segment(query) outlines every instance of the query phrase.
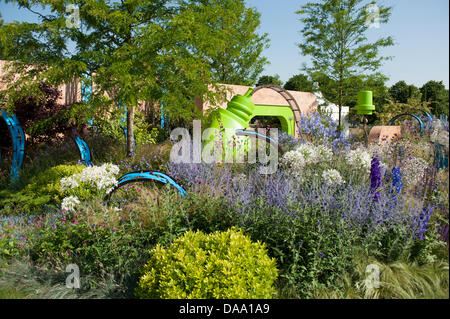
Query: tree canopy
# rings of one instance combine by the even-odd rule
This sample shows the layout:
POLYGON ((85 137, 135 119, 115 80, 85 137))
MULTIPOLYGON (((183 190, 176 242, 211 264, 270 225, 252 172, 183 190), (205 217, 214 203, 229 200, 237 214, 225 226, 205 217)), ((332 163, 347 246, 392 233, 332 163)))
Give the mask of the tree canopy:
POLYGON ((420 88, 420 92, 422 93, 422 101, 430 102, 430 108, 433 114, 438 115, 444 114, 448 116, 449 114, 449 90, 444 88, 445 87, 442 81, 429 81, 420 88))
POLYGON ((95 84, 89 103, 97 113, 119 102, 127 106, 128 151, 132 150, 134 110, 139 101, 159 101, 169 116, 188 120, 195 116, 202 117, 194 103, 194 98, 199 97, 212 102, 224 97, 217 83, 227 75, 226 81, 248 83, 255 80, 266 60, 260 56, 262 49, 267 44, 266 35, 257 35, 255 31, 259 24, 259 14, 252 8, 246 8, 244 0, 125 0, 75 1, 76 7, 79 11, 79 22, 73 7, 69 8, 64 0, 45 0, 31 1, 13 0, 19 7, 36 13, 40 19, 40 23, 18 22, 1 25, 0 32, 2 53, 10 62, 10 72, 5 77, 9 88, 1 94, 8 108, 12 108, 16 100, 24 96, 39 94, 39 85, 44 82, 56 86, 70 81, 74 78, 85 78, 89 76, 95 84), (21 81, 12 81, 17 73, 21 81), (35 8, 39 4, 42 10, 35 8))
POLYGON ((300 74, 292 76, 285 84, 284 87, 286 90, 290 90, 306 92, 314 92, 314 88, 313 81, 310 80, 307 75, 301 74, 300 74))
POLYGON ((272 76, 270 75, 264 75, 259 78, 256 84, 256 86, 260 86, 264 85, 273 84, 278 86, 282 86, 283 83, 282 82, 279 75, 277 74, 276 74, 272 76))
POLYGON ((298 13, 303 24, 302 34, 303 39, 299 46, 303 55, 311 56, 312 66, 303 65, 303 69, 309 73, 319 72, 337 84, 337 91, 331 100, 339 105, 339 126, 341 122, 341 109, 344 101, 346 82, 357 76, 366 75, 376 72, 386 58, 379 55, 379 48, 394 45, 391 37, 383 37, 374 42, 369 42, 366 36, 366 32, 371 26, 370 22, 375 18, 378 23, 387 23, 391 12, 391 8, 382 6, 374 1, 354 0, 321 0, 316 2, 310 2, 302 6, 298 13), (370 9, 376 6, 378 17, 373 17, 370 9))

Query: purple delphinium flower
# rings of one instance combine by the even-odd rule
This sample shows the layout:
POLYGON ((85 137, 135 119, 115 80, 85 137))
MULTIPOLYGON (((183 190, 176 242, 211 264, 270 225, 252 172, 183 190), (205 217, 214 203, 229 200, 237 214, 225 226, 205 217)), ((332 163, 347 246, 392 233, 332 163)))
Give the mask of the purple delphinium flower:
POLYGON ((426 233, 426 229, 428 225, 431 216, 433 212, 433 208, 429 206, 428 207, 424 207, 418 217, 418 224, 419 228, 418 230, 418 234, 417 234, 420 240, 424 240, 424 234, 426 233))
POLYGON ((389 192, 391 194, 393 194, 393 198, 397 198, 397 196, 400 192, 402 188, 402 177, 400 169, 400 167, 394 166, 392 169, 392 186, 389 192))
POLYGON ((379 191, 378 192, 378 188, 382 186, 382 178, 378 156, 373 157, 373 158, 371 162, 370 181, 370 188, 373 195, 374 202, 378 202, 379 199, 381 195, 379 191))

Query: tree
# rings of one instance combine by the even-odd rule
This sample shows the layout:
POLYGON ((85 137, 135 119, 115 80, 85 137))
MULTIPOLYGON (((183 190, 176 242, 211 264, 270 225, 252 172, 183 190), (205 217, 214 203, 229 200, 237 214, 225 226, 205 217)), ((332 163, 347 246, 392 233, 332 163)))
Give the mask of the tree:
POLYGON ((8 108, 13 108, 14 102, 22 96, 39 94, 38 85, 43 81, 55 87, 76 78, 86 79, 87 74, 95 84, 89 103, 92 115, 101 116, 119 102, 127 107, 127 152, 131 155, 133 147, 134 113, 139 101, 158 101, 164 106, 164 110, 170 117, 188 120, 195 116, 202 116, 195 105, 194 99, 199 96, 212 103, 223 97, 223 89, 216 84, 219 78, 214 62, 220 52, 230 52, 230 59, 239 52, 242 57, 227 65, 231 72, 246 68, 251 73, 242 75, 244 80, 254 77, 260 68, 261 61, 254 57, 259 54, 258 44, 265 39, 253 36, 252 28, 258 24, 254 10, 247 10, 241 4, 237 11, 233 9, 244 0, 167 0, 77 1, 79 12, 79 21, 73 6, 69 17, 66 11, 67 5, 65 0, 47 0, 31 1, 13 0, 19 7, 36 13, 40 18, 40 23, 15 23, 4 25, 0 28, 0 41, 9 60, 13 61, 5 78, 10 85, 2 94, 8 108), (233 24, 233 11, 242 22, 248 14, 251 24, 239 34, 239 29, 244 23, 233 24), (38 12, 34 9, 33 4, 41 4, 47 11, 38 12), (245 46, 241 38, 246 36, 251 43, 245 46), (16 74, 20 74, 20 81, 12 81, 16 74), (74 50, 70 49, 69 43, 74 43, 74 50), (216 14, 220 11, 226 18, 216 14))
POLYGON ((339 125, 341 125, 341 111, 345 94, 345 84, 351 77, 374 72, 379 68, 386 57, 379 57, 379 48, 393 45, 392 37, 381 38, 373 43, 369 43, 365 35, 370 26, 369 22, 373 21, 371 8, 378 9, 378 23, 387 23, 391 12, 391 7, 384 7, 373 2, 367 3, 363 0, 322 0, 308 3, 295 13, 300 15, 304 26, 302 30, 303 42, 299 44, 302 54, 311 56, 312 66, 308 67, 304 64, 303 69, 309 73, 319 72, 333 80, 337 86, 337 93, 332 100, 337 101, 339 108, 339 125))
POLYGON ((430 112, 429 103, 423 102, 417 98, 408 98, 407 102, 405 103, 396 102, 392 100, 386 105, 384 112, 378 114, 381 125, 387 125, 392 118, 397 115, 406 113, 415 114, 419 116, 419 117, 423 116, 422 111, 430 112))
POLYGON ((256 85, 256 86, 260 86, 264 85, 273 84, 278 86, 282 86, 282 82, 279 75, 277 74, 273 76, 268 75, 264 75, 260 77, 256 85))
POLYGON ((419 88, 414 85, 409 85, 408 88, 408 97, 411 98, 421 100, 421 97, 422 95, 419 88))
POLYGON ((438 115, 444 114, 448 116, 449 114, 449 94, 442 81, 429 81, 420 88, 420 92, 422 93, 422 101, 430 102, 430 107, 433 114, 438 115))
MULTIPOLYGON (((388 79, 387 77, 379 73, 375 73, 367 76, 354 76, 350 77, 344 82, 342 102, 344 106, 350 106, 350 116, 356 116, 356 112, 354 109, 357 103, 358 92, 364 90, 368 90, 373 92, 373 103, 375 106, 375 110, 372 116, 366 116, 370 124, 380 120, 380 113, 384 112, 385 108, 390 102, 390 96, 386 83, 388 79)), ((323 94, 326 99, 331 100, 338 94, 338 85, 335 81, 320 73, 313 73, 313 80, 319 84, 319 89, 323 94)))
POLYGON ((314 87, 313 82, 309 79, 307 75, 301 74, 297 74, 299 75, 295 75, 292 77, 285 83, 284 88, 287 90, 292 90, 306 92, 314 92, 314 87))
POLYGON ((253 8, 247 8, 243 0, 216 0, 215 3, 216 10, 205 11, 202 5, 199 5, 196 12, 198 20, 209 25, 212 39, 211 43, 207 43, 208 48, 202 48, 207 54, 207 58, 210 62, 211 70, 214 75, 214 79, 221 83, 241 85, 246 85, 250 86, 254 84, 268 62, 266 58, 261 56, 263 49, 268 47, 268 37, 267 32, 261 35, 256 32, 260 25, 260 14, 253 8))
POLYGON ((410 92, 408 84, 404 81, 399 81, 393 85, 389 90, 389 92, 394 101, 397 102, 402 103, 406 103, 408 99, 410 96, 410 92))

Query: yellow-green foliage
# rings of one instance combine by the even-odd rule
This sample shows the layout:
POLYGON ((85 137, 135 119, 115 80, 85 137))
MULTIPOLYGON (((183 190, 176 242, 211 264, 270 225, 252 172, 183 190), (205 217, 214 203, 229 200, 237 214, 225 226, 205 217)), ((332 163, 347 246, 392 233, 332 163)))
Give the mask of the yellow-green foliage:
POLYGON ((275 260, 268 257, 265 245, 259 242, 254 243, 238 229, 232 228, 225 232, 217 232, 210 234, 189 231, 173 242, 167 250, 159 245, 151 251, 151 259, 145 267, 136 292, 137 296, 141 298, 182 299, 241 299, 272 298, 275 293, 274 282, 277 278, 278 274, 275 260))
POLYGON ((3 207, 3 212, 16 211, 20 206, 20 209, 26 212, 31 212, 42 207, 44 205, 52 204, 62 200, 63 195, 60 184, 60 180, 64 177, 67 177, 80 172, 83 170, 84 166, 80 165, 59 165, 48 169, 31 178, 28 184, 22 189, 17 191, 8 189, 0 191, 0 207, 3 207))

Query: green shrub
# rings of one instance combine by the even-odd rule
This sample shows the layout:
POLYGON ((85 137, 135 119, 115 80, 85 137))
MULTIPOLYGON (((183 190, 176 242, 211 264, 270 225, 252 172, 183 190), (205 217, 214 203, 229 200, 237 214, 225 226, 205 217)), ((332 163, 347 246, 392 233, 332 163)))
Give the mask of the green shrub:
POLYGON ((83 171, 83 165, 59 165, 48 169, 31 178, 27 186, 20 190, 5 189, 0 191, 0 207, 4 215, 14 213, 23 212, 28 214, 31 213, 37 214, 44 206, 54 205, 63 199, 63 194, 60 183, 61 179, 83 171))
POLYGON ((133 213, 103 206, 104 202, 89 200, 83 208, 75 212, 62 212, 53 216, 47 216, 30 225, 30 231, 26 234, 29 238, 27 245, 23 247, 36 265, 48 265, 52 268, 73 263, 79 265, 82 275, 93 279, 90 283, 86 283, 85 288, 97 289, 100 283, 111 280, 118 285, 113 295, 123 297, 133 297, 133 292, 139 278, 139 271, 149 259, 149 250, 153 248, 161 235, 158 228, 153 226, 152 222, 145 223, 133 213))
POLYGON ((198 299, 267 298, 272 298, 275 292, 273 285, 278 275, 275 259, 268 258, 265 244, 254 243, 238 229, 233 228, 225 232, 217 232, 210 234, 190 231, 176 240, 167 250, 158 244, 151 252, 150 262, 144 267, 136 294, 141 298, 188 299, 194 298, 198 299))
POLYGON ((262 241, 267 245, 269 256, 277 259, 280 272, 280 279, 284 282, 302 298, 311 298, 311 292, 320 287, 332 285, 341 275, 354 267, 352 260, 354 254, 362 248, 357 241, 359 236, 344 226, 339 220, 339 215, 325 211, 318 207, 307 206, 302 203, 293 203, 291 207, 292 215, 280 210, 269 206, 263 198, 257 198, 255 208, 241 215, 240 227, 250 236, 253 241, 262 241))

